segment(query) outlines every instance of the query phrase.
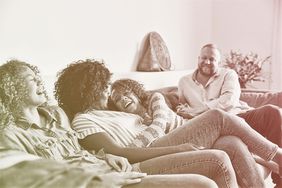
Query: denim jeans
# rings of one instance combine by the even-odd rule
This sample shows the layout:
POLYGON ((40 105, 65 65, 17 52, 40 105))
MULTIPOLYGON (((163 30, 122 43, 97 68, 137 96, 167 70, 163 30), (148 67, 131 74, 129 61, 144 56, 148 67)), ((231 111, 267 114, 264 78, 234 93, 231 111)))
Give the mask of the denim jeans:
POLYGON ((206 150, 190 151, 166 155, 154 158, 139 163, 139 170, 146 173, 151 174, 198 174, 203 175, 215 181, 219 188, 234 188, 238 187, 235 173, 230 160, 228 156, 225 152, 218 150, 210 150, 206 150))
POLYGON ((122 186, 122 188, 218 188, 218 187, 215 182, 208 178, 207 177, 195 174, 171 174, 167 175, 151 175, 144 177, 140 183, 128 185, 126 186, 122 186))
POLYGON ((232 136, 222 136, 217 140, 213 146, 214 149, 217 149, 225 151, 228 155, 231 161, 236 174, 237 180, 240 187, 241 188, 261 188, 265 187, 264 176, 264 174, 260 172, 260 170, 254 159, 252 154, 249 151, 247 147, 238 137, 232 136))
MULTIPOLYGON (((266 105, 261 107, 248 111, 244 113, 238 114, 238 116, 243 118, 252 128, 272 142, 277 144, 280 148, 282 145, 282 119, 281 110, 279 107, 272 105, 266 105)), ((276 174, 272 173, 272 178, 274 183, 278 183, 282 181, 281 180, 278 174, 276 174)), ((280 186, 282 186, 281 183, 280 186)))
MULTIPOLYGON (((152 143, 151 147, 156 147, 178 145, 185 143, 190 143, 207 148, 212 148, 218 138, 222 136, 226 136, 230 135, 239 137, 248 147, 249 151, 257 155, 266 160, 271 160, 275 155, 277 151, 278 146, 269 141, 250 127, 245 121, 237 116, 228 114, 221 110, 210 110, 190 120, 182 126, 178 128, 166 135, 156 140, 152 143)), ((246 171, 250 170, 246 167, 246 171)))

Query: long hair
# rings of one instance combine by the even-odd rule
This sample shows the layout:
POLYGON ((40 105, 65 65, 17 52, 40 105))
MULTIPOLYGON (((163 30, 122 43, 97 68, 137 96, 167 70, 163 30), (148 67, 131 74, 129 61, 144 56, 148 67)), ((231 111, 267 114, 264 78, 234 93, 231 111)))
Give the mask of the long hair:
MULTIPOLYGON (((16 60, 15 59, 6 62, 6 63, 0 66, 0 124, 1 128, 3 128, 11 123, 14 123, 20 112, 21 106, 23 102, 24 97, 27 95, 27 91, 26 87, 22 84, 23 78, 19 74, 27 68, 30 68, 34 72, 37 77, 41 78, 39 69, 37 67, 22 61, 16 60)), ((44 87, 43 92, 47 100, 49 99, 46 91, 44 87)), ((42 80, 39 80, 39 83, 43 85, 42 80)))
POLYGON ((141 104, 146 108, 148 104, 148 100, 151 93, 145 90, 144 85, 134 80, 130 79, 118 79, 120 80, 116 80, 112 85, 111 89, 114 90, 118 91, 120 93, 132 92, 137 96, 140 101, 141 104))
POLYGON ((111 73, 105 66, 103 61, 99 61, 91 59, 84 60, 80 60, 76 62, 70 64, 64 69, 57 74, 57 80, 55 84, 55 89, 54 94, 59 106, 65 111, 71 121, 75 114, 80 112, 84 112, 87 110, 94 109, 96 104, 98 104, 102 95, 103 91, 107 88, 111 77, 111 73))

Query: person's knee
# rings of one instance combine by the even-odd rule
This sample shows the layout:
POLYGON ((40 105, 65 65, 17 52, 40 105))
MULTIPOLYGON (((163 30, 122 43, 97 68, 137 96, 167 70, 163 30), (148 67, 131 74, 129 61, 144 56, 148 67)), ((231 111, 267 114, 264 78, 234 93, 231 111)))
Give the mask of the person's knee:
POLYGON ((215 183, 216 182, 204 176, 200 175, 193 175, 195 176, 194 180, 195 182, 195 186, 193 187, 202 188, 218 188, 217 184, 215 183))
POLYGON ((236 181, 236 177, 235 172, 230 159, 227 153, 223 151, 214 149, 211 153, 210 161, 212 162, 214 169, 216 173, 213 173, 212 178, 213 179, 217 182, 220 181, 224 182, 224 184, 229 184, 233 185, 237 184, 236 181))
POLYGON ((157 187, 168 188, 174 187, 175 188, 188 188, 192 187, 199 188, 216 188, 218 187, 216 183, 212 180, 202 175, 196 174, 170 174, 168 175, 150 175, 143 178, 141 182, 136 184, 126 185, 122 187, 125 188, 145 188, 143 187, 149 188, 153 188, 157 187))
MULTIPOLYGON (((282 112, 281 108, 278 108, 280 107, 273 105, 270 104, 263 106, 261 109, 264 113, 266 117, 270 118, 270 120, 280 127, 281 127, 282 119, 282 112)), ((273 126, 275 126, 274 124, 273 126)))
POLYGON ((227 113, 224 111, 220 109, 212 109, 210 110, 206 113, 210 113, 209 114, 215 117, 219 116, 220 117, 225 116, 227 113))
POLYGON ((247 145, 239 138, 235 136, 223 136, 225 137, 220 137, 216 142, 213 147, 213 148, 223 150, 227 153, 230 159, 233 160, 235 156, 241 156, 246 154, 250 152, 249 151, 247 145))
POLYGON ((231 163, 230 159, 227 153, 221 150, 216 150, 216 149, 212 151, 211 154, 211 158, 216 161, 219 161, 226 165, 230 165, 231 163))
POLYGON ((241 150, 247 148, 246 144, 238 137, 230 135, 226 136, 224 136, 219 138, 216 142, 215 144, 218 149, 218 147, 222 148, 231 149, 232 147, 232 150, 241 150))
POLYGON ((281 109, 277 106, 270 104, 266 104, 268 105, 265 105, 260 108, 257 109, 259 109, 263 111, 264 111, 264 113, 270 114, 274 114, 280 116, 281 116, 281 109))

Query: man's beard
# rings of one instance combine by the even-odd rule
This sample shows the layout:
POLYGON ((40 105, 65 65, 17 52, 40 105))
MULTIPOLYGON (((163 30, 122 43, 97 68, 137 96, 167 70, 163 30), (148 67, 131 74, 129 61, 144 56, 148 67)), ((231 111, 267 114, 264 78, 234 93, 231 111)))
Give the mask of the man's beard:
POLYGON ((214 66, 204 65, 200 65, 198 68, 198 69, 201 74, 205 76, 209 76, 209 77, 214 75, 216 73, 215 68, 214 66))

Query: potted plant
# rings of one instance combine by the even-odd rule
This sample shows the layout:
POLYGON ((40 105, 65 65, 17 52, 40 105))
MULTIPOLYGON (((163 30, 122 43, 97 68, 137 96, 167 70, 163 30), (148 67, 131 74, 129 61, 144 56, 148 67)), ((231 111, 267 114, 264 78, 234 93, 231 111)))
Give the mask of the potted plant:
POLYGON ((241 88, 246 88, 246 84, 249 82, 258 81, 265 81, 265 80, 262 74, 262 68, 263 64, 270 61, 270 56, 265 57, 267 58, 259 58, 258 54, 252 52, 248 54, 243 54, 236 51, 232 51, 227 55, 223 61, 224 65, 224 67, 227 67, 233 69, 238 75, 241 88))

